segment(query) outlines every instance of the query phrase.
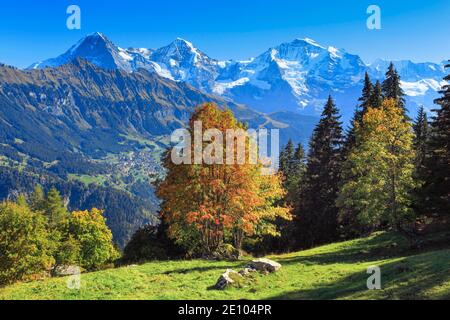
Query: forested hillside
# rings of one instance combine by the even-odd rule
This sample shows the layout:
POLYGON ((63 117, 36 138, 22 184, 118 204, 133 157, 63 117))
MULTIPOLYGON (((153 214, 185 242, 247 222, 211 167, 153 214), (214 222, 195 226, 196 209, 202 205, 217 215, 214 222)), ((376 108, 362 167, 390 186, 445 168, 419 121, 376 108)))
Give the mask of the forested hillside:
POLYGON ((69 207, 77 209, 94 206, 105 210, 108 223, 118 244, 123 246, 135 230, 142 225, 155 222, 158 203, 153 191, 153 183, 165 175, 159 159, 169 143, 169 136, 175 129, 185 126, 196 105, 212 100, 224 108, 229 108, 243 121, 251 127, 281 128, 281 140, 286 141, 291 135, 304 142, 315 123, 315 118, 298 116, 293 120, 285 116, 276 116, 276 120, 245 107, 201 92, 187 84, 175 82, 144 70, 130 74, 123 71, 102 69, 82 59, 76 59, 58 68, 22 71, 8 66, 0 65, 0 164, 4 178, 1 187, 0 199, 12 199, 22 192, 30 192, 36 183, 48 188, 56 184, 68 201, 69 207))

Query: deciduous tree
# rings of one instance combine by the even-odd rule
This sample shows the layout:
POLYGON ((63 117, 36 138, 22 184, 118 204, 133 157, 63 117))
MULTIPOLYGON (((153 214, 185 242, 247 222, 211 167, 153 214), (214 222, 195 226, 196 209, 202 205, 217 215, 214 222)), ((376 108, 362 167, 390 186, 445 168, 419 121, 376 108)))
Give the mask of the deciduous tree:
POLYGON ((32 277, 42 275, 42 273, 49 270, 54 262, 51 252, 51 244, 46 229, 46 225, 44 217, 31 211, 28 206, 21 204, 7 202, 0 204, 0 284, 2 285, 10 283, 14 281, 26 280, 32 277))
MULTIPOLYGON (((169 152, 164 162, 167 170, 167 176, 164 182, 158 187, 158 194, 162 201, 161 213, 164 220, 169 226, 168 230, 170 237, 196 254, 210 254, 215 252, 226 242, 230 242, 239 250, 245 238, 263 233, 277 233, 273 223, 279 217, 289 218, 288 210, 275 205, 276 201, 284 195, 280 177, 276 175, 263 175, 259 164, 252 164, 247 160, 243 165, 235 161, 231 164, 218 163, 214 164, 174 164, 169 152)), ((213 104, 206 104, 197 108, 190 121, 191 137, 193 133, 195 122, 201 122, 203 131, 215 128, 222 137, 226 135, 227 130, 245 130, 244 125, 238 122, 230 110, 222 110, 213 104)), ((215 152, 226 154, 224 142, 215 152)), ((247 156, 249 149, 249 141, 245 139, 245 149, 247 156)), ((190 144, 191 156, 195 153, 194 146, 190 144)), ((207 148, 209 144, 204 142, 203 148, 207 148)))
POLYGON ((398 107, 398 101, 393 99, 387 99, 380 108, 370 108, 363 119, 363 125, 356 129, 357 143, 347 160, 347 164, 354 178, 348 181, 341 187, 337 203, 340 208, 340 215, 342 219, 349 212, 357 211, 357 221, 373 230, 386 224, 393 228, 399 229, 407 221, 413 218, 411 207, 411 192, 415 186, 415 182, 413 178, 415 154, 413 150, 413 136, 411 124, 404 120, 402 109, 398 107))

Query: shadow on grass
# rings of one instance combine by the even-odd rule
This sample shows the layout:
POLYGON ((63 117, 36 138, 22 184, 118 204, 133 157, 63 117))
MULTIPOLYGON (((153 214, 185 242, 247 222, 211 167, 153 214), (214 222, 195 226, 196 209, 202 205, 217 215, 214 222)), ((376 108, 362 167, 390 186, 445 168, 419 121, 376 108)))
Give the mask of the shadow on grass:
POLYGON ((370 238, 357 240, 349 246, 345 246, 345 242, 342 243, 342 248, 338 248, 336 251, 307 255, 282 258, 284 257, 277 258, 281 264, 295 264, 300 263, 304 264, 321 265, 340 263, 345 263, 368 262, 376 260, 381 260, 390 258, 410 256, 415 255, 432 250, 440 250, 450 248, 450 242, 448 237, 443 237, 427 241, 421 249, 411 249, 404 237, 390 233, 381 233, 370 238))
POLYGON ((369 275, 364 272, 355 273, 336 282, 322 284, 313 289, 293 291, 269 298, 271 300, 321 300, 344 299, 376 299, 393 300, 397 299, 408 300, 416 300, 432 298, 445 299, 450 299, 450 289, 444 291, 435 296, 433 295, 432 290, 450 281, 450 250, 442 250, 405 258, 399 261, 386 264, 380 266, 382 274, 382 284, 383 290, 369 292, 366 285, 369 275))
MULTIPOLYGON (((206 272, 214 270, 223 270, 223 272, 227 270, 227 269, 231 269, 236 268, 241 266, 239 265, 233 264, 235 265, 225 265, 211 266, 199 267, 187 268, 183 268, 172 270, 167 271, 161 274, 167 275, 174 274, 187 274, 193 272, 206 272)), ((242 267, 244 267, 246 263, 242 263, 242 267)))

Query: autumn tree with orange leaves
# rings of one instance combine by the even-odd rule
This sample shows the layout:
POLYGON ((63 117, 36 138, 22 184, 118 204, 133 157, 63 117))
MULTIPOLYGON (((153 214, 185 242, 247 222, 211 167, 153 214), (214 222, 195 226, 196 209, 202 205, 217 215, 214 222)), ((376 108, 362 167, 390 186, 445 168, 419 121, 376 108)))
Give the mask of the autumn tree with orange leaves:
POLYGON ((236 120, 231 111, 219 109, 215 104, 206 104, 197 108, 190 120, 188 132, 194 137, 194 124, 202 123, 202 133, 209 129, 214 129, 215 135, 205 135, 201 143, 203 151, 211 154, 213 160, 199 163, 194 161, 196 148, 195 143, 186 143, 187 154, 195 164, 175 164, 172 155, 180 151, 175 149, 167 153, 164 162, 167 172, 166 179, 159 185, 157 194, 162 200, 161 217, 168 226, 169 237, 193 253, 210 254, 216 252, 222 245, 230 243, 237 249, 241 248, 246 237, 268 234, 280 235, 274 223, 275 219, 291 219, 289 209, 278 207, 274 204, 285 195, 279 175, 263 175, 261 164, 250 161, 251 140, 245 135, 234 136, 231 143, 234 147, 231 153, 226 146, 229 131, 244 133, 246 129, 244 125, 236 120), (245 162, 238 161, 239 145, 244 146, 245 154, 245 162), (235 161, 229 161, 232 156, 235 161))

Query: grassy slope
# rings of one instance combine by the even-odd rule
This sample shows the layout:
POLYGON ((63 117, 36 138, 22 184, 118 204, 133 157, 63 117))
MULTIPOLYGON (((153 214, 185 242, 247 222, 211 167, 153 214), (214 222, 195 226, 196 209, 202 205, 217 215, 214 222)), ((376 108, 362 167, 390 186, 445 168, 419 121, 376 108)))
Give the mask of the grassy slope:
POLYGON ((450 299, 450 246, 434 246, 420 252, 409 252, 403 240, 390 234, 378 233, 368 238, 329 245, 306 251, 271 257, 281 263, 283 267, 280 272, 266 276, 257 275, 254 282, 242 288, 235 288, 224 291, 217 291, 209 288, 226 268, 239 269, 245 265, 245 261, 237 262, 186 261, 164 262, 153 262, 144 265, 104 271, 82 275, 81 291, 74 291, 66 288, 67 279, 63 278, 14 285, 0 290, 0 299, 450 299), (373 265, 381 266, 383 290, 377 291, 366 290, 367 268, 373 265))

